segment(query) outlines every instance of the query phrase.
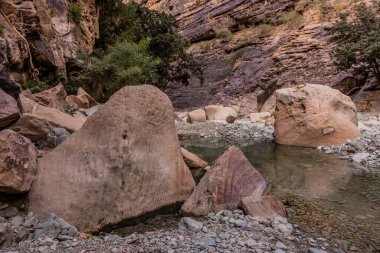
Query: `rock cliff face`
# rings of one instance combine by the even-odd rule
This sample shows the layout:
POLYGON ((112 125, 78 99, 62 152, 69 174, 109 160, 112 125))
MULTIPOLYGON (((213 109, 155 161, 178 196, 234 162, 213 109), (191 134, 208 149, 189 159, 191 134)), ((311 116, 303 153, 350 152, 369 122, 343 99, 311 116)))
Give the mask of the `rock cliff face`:
POLYGON ((5 65, 17 81, 29 77, 39 75, 46 75, 51 74, 57 77, 66 77, 71 62, 76 61, 79 53, 84 52, 88 53, 92 51, 95 39, 98 35, 98 11, 94 0, 83 0, 77 1, 82 7, 82 14, 83 18, 80 24, 76 24, 69 20, 67 13, 69 1, 63 0, 27 0, 23 1, 15 0, 0 0, 0 27, 2 28, 0 34, 0 64, 5 65))
POLYGON ((257 111, 276 89, 306 82, 328 85, 338 88, 346 94, 352 95, 352 90, 359 91, 365 82, 353 77, 346 73, 340 73, 334 68, 330 54, 332 47, 328 42, 327 31, 340 10, 349 8, 351 1, 333 1, 326 6, 320 1, 270 0, 226 0, 206 1, 149 0, 141 2, 147 7, 167 12, 175 16, 179 23, 179 28, 182 34, 190 39, 193 43, 189 50, 194 54, 197 61, 204 67, 205 81, 202 86, 195 78, 188 87, 176 84, 172 84, 168 91, 175 106, 180 108, 193 107, 214 103, 221 103, 227 105, 240 105, 245 101, 249 106, 251 111, 257 111))

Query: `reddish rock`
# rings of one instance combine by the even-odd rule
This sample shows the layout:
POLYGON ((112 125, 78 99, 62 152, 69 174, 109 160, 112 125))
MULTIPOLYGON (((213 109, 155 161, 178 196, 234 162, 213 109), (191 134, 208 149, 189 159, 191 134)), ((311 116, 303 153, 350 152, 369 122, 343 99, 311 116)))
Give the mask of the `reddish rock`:
POLYGON ((188 118, 188 122, 190 123, 199 122, 203 122, 207 120, 206 114, 204 109, 198 109, 190 112, 189 111, 188 118))
POLYGON ((63 85, 60 82, 59 84, 52 88, 42 92, 34 94, 34 97, 36 97, 40 103, 40 104, 53 108, 60 110, 64 108, 65 106, 65 99, 67 95, 63 85))
POLYGON ((20 112, 18 106, 17 108, 17 103, 15 99, 6 93, 1 89, 0 90, 0 128, 4 127, 12 123, 17 120, 20 116, 20 112))
POLYGON ((80 102, 80 104, 78 104, 80 108, 87 108, 85 109, 95 106, 99 104, 95 101, 95 99, 90 96, 84 89, 80 88, 79 88, 77 92, 77 96, 80 102))
POLYGON ((41 117, 28 113, 24 113, 16 123, 9 127, 9 128, 18 133, 28 138, 33 141, 37 141, 45 137, 49 132, 52 127, 51 127, 49 123, 45 118, 41 117))
POLYGON ((53 108, 43 106, 21 95, 20 94, 19 100, 19 104, 21 108, 23 114, 26 113, 33 115, 37 118, 48 122, 50 126, 55 127, 59 127, 67 129, 71 133, 76 131, 80 129, 85 122, 85 118, 77 117, 72 116, 68 114, 53 108))
POLYGON ((226 107, 219 105, 210 105, 205 107, 205 111, 207 116, 207 119, 210 120, 223 121, 229 123, 233 123, 237 118, 237 113, 234 109, 230 107, 226 107))
POLYGON ((184 201, 190 194, 195 184, 190 171, 183 161, 173 116, 173 109, 169 98, 156 87, 145 85, 140 86, 126 86, 116 93, 90 117, 79 131, 73 134, 39 161, 39 168, 36 178, 29 195, 29 210, 37 214, 54 213, 82 231, 87 232, 97 231, 105 226, 116 224, 124 220, 134 218, 165 206, 184 201))
POLYGON ((276 91, 276 100, 277 98, 275 117, 275 132, 276 142, 280 144, 309 147, 317 147, 323 145, 327 146, 343 144, 347 142, 348 139, 352 139, 360 136, 360 132, 357 126, 358 122, 357 113, 355 105, 351 99, 340 92, 327 86, 311 84, 307 84, 291 88, 280 89, 276 91))
POLYGON ((19 193, 26 192, 30 189, 37 167, 37 150, 31 141, 11 130, 7 129, 0 132, 0 192, 11 193, 19 193))
POLYGON ((243 198, 239 205, 246 214, 259 219, 273 219, 279 215, 285 217, 286 217, 286 211, 284 206, 282 202, 277 198, 273 196, 264 196, 257 199, 249 197, 243 198))
POLYGON ((182 207, 181 212, 186 215, 202 216, 212 212, 217 212, 221 210, 233 210, 237 208, 240 201, 245 197, 256 198, 260 198, 267 186, 265 180, 260 174, 250 163, 239 148, 235 147, 231 147, 221 156, 220 156, 203 177, 191 195, 186 201, 182 207))

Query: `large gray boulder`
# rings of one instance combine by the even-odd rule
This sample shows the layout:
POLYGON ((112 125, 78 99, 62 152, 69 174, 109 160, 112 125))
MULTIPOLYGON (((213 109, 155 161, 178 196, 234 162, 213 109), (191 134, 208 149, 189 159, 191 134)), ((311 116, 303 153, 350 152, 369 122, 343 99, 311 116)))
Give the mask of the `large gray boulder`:
POLYGON ((30 211, 38 214, 49 213, 54 213, 82 231, 90 232, 98 230, 105 226, 117 223, 126 219, 133 218, 168 205, 183 201, 189 196, 195 184, 190 171, 186 166, 183 160, 174 122, 172 105, 167 96, 158 89, 152 86, 126 86, 112 96, 108 102, 100 107, 98 111, 88 119, 81 129, 70 136, 55 149, 40 160, 36 179, 29 194, 30 211))

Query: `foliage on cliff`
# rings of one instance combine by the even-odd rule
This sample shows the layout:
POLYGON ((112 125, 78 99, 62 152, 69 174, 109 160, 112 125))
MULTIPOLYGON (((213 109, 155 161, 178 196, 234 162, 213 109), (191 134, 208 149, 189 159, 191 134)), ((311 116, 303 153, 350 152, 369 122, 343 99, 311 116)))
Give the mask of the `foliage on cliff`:
POLYGON ((170 81, 180 81, 186 85, 191 73, 201 77, 201 70, 190 55, 186 52, 189 42, 178 33, 176 20, 172 16, 145 8, 134 3, 126 5, 120 0, 103 0, 98 2, 101 10, 99 22, 100 30, 100 37, 96 43, 97 51, 94 57, 87 61, 82 70, 72 80, 79 85, 85 84, 90 90, 97 91, 93 94, 97 99, 105 100, 122 86, 148 83, 153 84, 164 90, 170 81), (123 58, 133 56, 128 62, 123 58))
POLYGON ((330 31, 332 42, 336 43, 336 47, 332 54, 336 64, 340 70, 353 69, 358 74, 366 74, 372 72, 380 85, 380 1, 373 1, 371 5, 363 3, 359 4, 354 7, 354 11, 351 16, 347 12, 340 14, 340 20, 336 22, 330 31))

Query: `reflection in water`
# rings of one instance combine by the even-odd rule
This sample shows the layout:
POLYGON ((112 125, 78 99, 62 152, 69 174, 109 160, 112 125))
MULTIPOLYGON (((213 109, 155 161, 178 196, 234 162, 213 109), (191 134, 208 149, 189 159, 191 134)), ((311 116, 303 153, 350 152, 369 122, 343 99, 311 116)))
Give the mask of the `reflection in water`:
MULTIPOLYGON (((360 175, 357 169, 353 164, 334 155, 322 153, 314 149, 285 146, 264 142, 246 145, 240 147, 250 161, 263 175, 269 184, 267 192, 278 196, 285 200, 292 202, 287 198, 288 194, 295 195, 299 202, 288 208, 291 219, 322 233, 321 235, 327 237, 331 236, 345 240, 349 240, 349 244, 354 242, 362 248, 364 252, 377 252, 380 246, 380 181, 379 177, 364 174, 360 175), (298 210, 307 207, 313 208, 313 210, 298 210)), ((185 148, 211 163, 221 155, 227 147, 223 146, 212 146, 200 143, 183 143, 185 148)))
MULTIPOLYGON (((271 188, 275 187, 277 191, 290 191, 304 196, 308 198, 319 198, 333 195, 338 189, 343 188, 349 181, 352 175, 350 166, 348 161, 338 159, 334 156, 321 153, 313 149, 275 145, 271 143, 258 143, 241 147, 243 151, 252 164, 264 175, 271 188)), ((195 153, 210 163, 223 153, 226 147, 212 147, 195 144, 197 146, 187 146, 186 148, 195 153)))

